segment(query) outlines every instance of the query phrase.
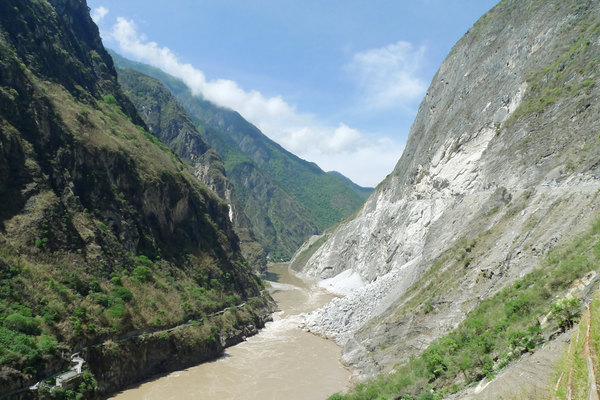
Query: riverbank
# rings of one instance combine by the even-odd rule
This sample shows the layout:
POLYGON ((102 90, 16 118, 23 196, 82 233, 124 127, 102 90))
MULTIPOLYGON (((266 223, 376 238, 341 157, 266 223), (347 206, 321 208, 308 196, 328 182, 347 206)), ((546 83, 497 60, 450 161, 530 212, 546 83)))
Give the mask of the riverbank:
POLYGON ((250 302, 240 307, 233 307, 203 319, 190 321, 170 329, 137 335, 114 341, 107 341, 99 345, 89 347, 81 352, 87 362, 98 383, 100 397, 105 397, 133 384, 155 376, 190 367, 222 356, 226 348, 234 345, 259 332, 271 318, 271 314, 276 310, 276 304, 267 296, 259 300, 250 302))
POLYGON ((215 359, 223 355, 225 349, 238 343, 259 332, 271 318, 277 306, 271 297, 264 292, 260 295, 249 299, 235 306, 165 329, 141 332, 87 346, 81 349, 71 357, 76 366, 66 371, 58 372, 32 385, 0 395, 1 399, 19 400, 55 397, 61 393, 74 390, 82 383, 82 377, 87 374, 86 385, 98 386, 96 390, 88 391, 87 398, 103 398, 135 383, 156 375, 163 374, 215 359))
POLYGON ((227 348, 223 356, 214 361, 169 374, 118 394, 113 400, 160 399, 175 399, 198 398, 200 393, 203 400, 213 400, 226 398, 251 400, 274 399, 300 400, 325 398, 333 393, 345 390, 349 385, 350 373, 340 361, 341 348, 332 342, 299 329, 302 322, 302 313, 311 311, 330 301, 333 296, 310 282, 305 281, 290 273, 286 264, 269 265, 268 279, 272 281, 270 292, 277 303, 279 310, 273 314, 273 320, 258 334, 235 346, 227 348))

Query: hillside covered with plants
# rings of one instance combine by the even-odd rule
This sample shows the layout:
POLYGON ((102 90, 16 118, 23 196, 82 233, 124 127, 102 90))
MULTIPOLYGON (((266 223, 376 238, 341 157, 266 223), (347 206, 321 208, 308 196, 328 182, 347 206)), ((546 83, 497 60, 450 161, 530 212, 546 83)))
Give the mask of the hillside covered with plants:
POLYGON ((480 18, 452 48, 432 80, 409 133, 406 147, 394 170, 377 188, 354 218, 344 221, 310 246, 292 263, 297 271, 339 287, 359 276, 364 285, 307 316, 306 329, 333 338, 345 348, 343 358, 365 382, 340 398, 359 399, 530 398, 526 390, 543 386, 533 398, 553 398, 558 379, 551 374, 560 365, 540 366, 535 379, 520 382, 523 391, 510 398, 498 388, 515 384, 502 378, 542 346, 573 326, 593 290, 597 291, 600 193, 600 125, 599 112, 600 3, 596 1, 503 0, 480 18), (486 385, 495 375, 503 383, 486 385))
POLYGON ((146 123, 150 132, 190 165, 196 177, 220 197, 229 204, 230 209, 229 213, 236 233, 239 238, 242 252, 251 267, 260 273, 264 273, 266 269, 266 254, 262 246, 257 242, 249 220, 237 196, 233 183, 227 179, 225 168, 219 155, 205 141, 186 112, 169 90, 160 81, 133 70, 117 69, 119 82, 127 95, 131 100, 146 123))
POLYGON ((68 367, 70 354, 80 351, 87 360, 88 373, 82 384, 72 390, 90 397, 109 392, 155 372, 178 367, 219 354, 224 344, 236 341, 236 332, 249 334, 263 324, 270 307, 269 298, 262 295, 262 282, 254 275, 240 251, 239 242, 228 216, 228 206, 196 178, 185 162, 152 135, 119 85, 111 58, 105 50, 84 0, 11 0, 0 3, 0 221, 0 394, 25 387, 68 367), (191 320, 201 321, 170 333, 164 330, 191 320), (214 320, 206 316, 232 306, 231 312, 214 320), (134 368, 128 362, 134 351, 142 354, 134 368), (151 338, 129 347, 126 340, 138 340, 139 335, 151 338), (185 355, 174 357, 179 346, 187 346, 185 355), (107 349, 123 341, 121 350, 113 353, 107 349), (246 299, 252 299, 241 309, 234 308, 246 299))

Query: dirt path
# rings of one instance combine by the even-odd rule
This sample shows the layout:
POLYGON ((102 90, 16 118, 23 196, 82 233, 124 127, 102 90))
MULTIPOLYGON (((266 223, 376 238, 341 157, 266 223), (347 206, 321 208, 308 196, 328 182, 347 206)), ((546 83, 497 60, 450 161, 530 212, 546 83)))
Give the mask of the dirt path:
POLYGON ((600 396, 598 391, 597 378, 594 363, 595 356, 592 344, 591 343, 592 315, 592 311, 589 302, 586 307, 587 309, 587 328, 584 349, 584 355, 586 360, 588 373, 588 393, 587 400, 600 400, 600 396))
POLYGON ((555 384, 554 380, 556 371, 555 365, 559 361, 567 346, 572 332, 570 331, 561 335, 556 339, 547 343, 533 354, 526 354, 489 382, 484 380, 476 387, 468 389, 460 394, 458 398, 465 400, 474 400, 545 399, 552 398, 555 384))

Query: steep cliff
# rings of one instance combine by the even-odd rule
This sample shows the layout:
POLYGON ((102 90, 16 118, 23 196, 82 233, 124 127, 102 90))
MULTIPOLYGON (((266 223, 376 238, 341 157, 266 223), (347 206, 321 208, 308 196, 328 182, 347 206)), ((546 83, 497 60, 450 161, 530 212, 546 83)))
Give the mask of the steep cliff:
MULTIPOLYGON (((479 20, 452 49, 432 81, 412 127, 404 153, 392 173, 375 190, 355 218, 339 226, 310 249, 307 245, 294 267, 333 290, 352 292, 307 317, 307 329, 333 337, 346 346, 344 358, 365 376, 384 371, 426 349, 430 343, 456 328, 469 312, 518 279, 545 264, 550 250, 560 248, 589 230, 600 209, 600 126, 599 113, 600 5, 595 1, 504 0, 479 20)), ((590 263, 587 270, 598 268, 590 263)))
POLYGON ((233 182, 236 192, 258 240, 269 253, 272 259, 288 259, 307 238, 338 222, 356 211, 370 193, 372 189, 359 187, 340 174, 323 172, 317 165, 301 159, 287 151, 270 139, 236 112, 215 105, 199 96, 194 96, 189 88, 181 81, 153 67, 128 60, 111 52, 117 66, 133 69, 160 80, 169 88, 188 113, 205 139, 219 154, 223 160, 228 178, 233 182))
POLYGON ((159 81, 133 70, 118 69, 118 78, 121 85, 152 133, 181 157, 190 163, 196 177, 230 205, 230 217, 237 235, 241 240, 240 244, 242 252, 245 258, 255 270, 262 273, 266 272, 266 256, 263 248, 254 238, 254 234, 250 227, 250 223, 236 195, 233 184, 227 179, 224 166, 219 156, 204 140, 185 111, 166 87, 159 81))
MULTIPOLYGON (((0 2, 0 205, 0 393, 4 394, 50 376, 68 366, 70 353, 127 337, 169 329, 191 319, 198 320, 198 330, 214 337, 233 329, 243 329, 239 321, 214 325, 204 316, 242 303, 244 299, 253 298, 252 305, 241 311, 250 331, 260 324, 270 306, 268 297, 262 296, 262 283, 246 265, 228 215, 228 206, 197 180, 183 162, 147 131, 146 126, 118 84, 112 60, 103 47, 84 0, 13 0, 0 2)), ((78 390, 89 397, 115 390, 130 380, 108 380, 98 358, 85 360, 97 379, 90 375, 78 390)), ((172 366, 177 363, 167 363, 170 335, 158 335, 153 341, 158 345, 146 348, 150 360, 172 366)), ((133 355, 124 350, 113 360, 115 368, 133 355)), ((203 360, 202 346, 195 346, 190 355, 203 360)), ((197 334, 189 340, 206 340, 197 334)))

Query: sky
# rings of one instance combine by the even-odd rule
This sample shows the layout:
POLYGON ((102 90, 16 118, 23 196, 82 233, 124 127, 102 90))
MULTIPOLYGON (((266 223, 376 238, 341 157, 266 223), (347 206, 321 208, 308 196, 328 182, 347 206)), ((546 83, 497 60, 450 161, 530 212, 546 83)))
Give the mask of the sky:
POLYGON ((286 149, 328 171, 337 170, 362 186, 375 186, 391 172, 401 155, 420 103, 435 73, 452 47, 497 0, 173 0, 88 0, 93 19, 98 25, 105 46, 133 60, 152 65, 180 78, 197 94, 219 105, 233 109, 286 149))

